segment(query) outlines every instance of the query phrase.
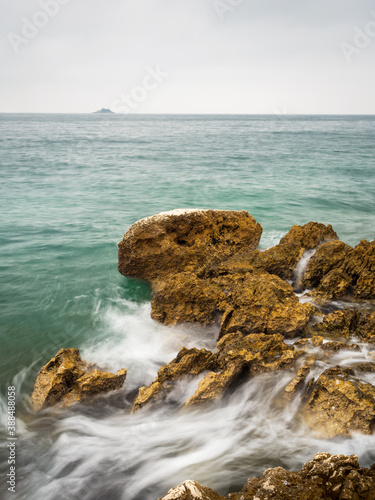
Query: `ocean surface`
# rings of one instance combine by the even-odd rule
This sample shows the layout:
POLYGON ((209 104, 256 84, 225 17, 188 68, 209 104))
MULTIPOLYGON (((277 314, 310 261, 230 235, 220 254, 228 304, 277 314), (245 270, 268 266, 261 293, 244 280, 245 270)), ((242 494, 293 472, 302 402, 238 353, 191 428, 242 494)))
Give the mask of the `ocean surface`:
MULTIPOLYGON (((35 500, 69 499, 92 500, 155 500, 186 479, 194 479, 223 493, 237 490, 251 477, 274 465, 296 470, 316 452, 357 453, 363 467, 375 462, 375 437, 355 435, 330 441, 316 438, 298 419, 294 405, 285 410, 271 403, 292 376, 288 371, 276 379, 265 375, 245 384, 228 402, 186 414, 169 410, 130 415, 129 409, 135 389, 152 381, 161 365, 170 361, 182 346, 214 348, 217 331, 201 329, 168 328, 150 320, 150 287, 144 282, 125 278, 117 272, 117 243, 133 222, 148 215, 177 208, 206 208, 246 210, 263 226, 262 249, 276 244, 292 225, 315 221, 331 224, 343 241, 354 246, 362 239, 374 240, 375 229, 375 116, 208 116, 1 114, 0 119, 0 293, 1 321, 0 339, 1 421, 0 477, 4 482, 9 469, 7 462, 6 395, 8 385, 17 387, 17 492, 8 498, 35 500), (34 416, 28 400, 38 371, 61 347, 78 347, 83 358, 112 370, 129 369, 123 390, 102 398, 96 404, 79 405, 68 410, 51 409, 34 416)), ((177 399, 193 391, 195 387, 181 387, 177 399)), ((1 482, 0 498, 7 498, 5 485, 1 482)), ((364 347, 358 357, 369 359, 364 347)))

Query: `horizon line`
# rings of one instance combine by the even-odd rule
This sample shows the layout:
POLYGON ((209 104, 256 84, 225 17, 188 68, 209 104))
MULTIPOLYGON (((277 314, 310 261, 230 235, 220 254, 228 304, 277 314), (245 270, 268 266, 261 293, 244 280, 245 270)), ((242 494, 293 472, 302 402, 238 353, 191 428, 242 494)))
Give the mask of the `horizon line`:
POLYGON ((37 112, 19 111, 15 112, 9 111, 0 111, 0 115, 6 114, 11 115, 30 114, 41 115, 45 114, 76 115, 88 115, 111 116, 115 115, 120 116, 163 116, 167 115, 174 116, 275 116, 279 117, 296 116, 375 116, 375 113, 180 113, 176 112, 154 113, 118 113, 114 112, 110 113, 102 113, 86 111, 87 112, 65 112, 57 111, 37 112))

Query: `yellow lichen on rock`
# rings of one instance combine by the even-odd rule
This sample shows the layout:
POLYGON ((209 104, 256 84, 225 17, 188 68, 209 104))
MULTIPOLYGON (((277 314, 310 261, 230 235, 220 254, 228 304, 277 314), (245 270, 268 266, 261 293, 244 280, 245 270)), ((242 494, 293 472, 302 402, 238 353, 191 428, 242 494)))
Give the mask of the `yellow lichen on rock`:
POLYGON ((110 373, 99 370, 95 364, 88 363, 82 360, 77 349, 73 348, 69 349, 60 349, 54 358, 53 358, 39 371, 31 398, 32 407, 36 411, 58 404, 66 407, 78 401, 80 401, 101 393, 106 393, 113 390, 121 388, 126 378, 126 369, 120 370, 115 374, 110 373))

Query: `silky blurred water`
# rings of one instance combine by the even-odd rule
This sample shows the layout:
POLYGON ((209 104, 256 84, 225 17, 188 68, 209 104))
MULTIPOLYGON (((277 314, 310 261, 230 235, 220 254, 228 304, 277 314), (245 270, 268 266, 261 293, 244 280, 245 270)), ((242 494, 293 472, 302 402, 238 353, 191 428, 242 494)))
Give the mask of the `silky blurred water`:
POLYGON ((19 472, 18 499, 52 499, 65 488, 63 498, 153 499, 189 476, 218 489, 245 483, 247 477, 273 465, 299 466, 316 451, 342 450, 362 454, 363 460, 374 460, 368 438, 356 437, 335 444, 318 442, 285 415, 256 402, 257 380, 235 401, 207 416, 199 411, 189 416, 162 413, 134 418, 127 414, 131 390, 153 379, 159 366, 171 360, 182 345, 213 347, 216 332, 191 332, 163 327, 149 319, 150 288, 146 283, 122 277, 117 271, 117 243, 130 225, 140 218, 176 208, 200 207, 249 211, 263 227, 262 249, 277 243, 293 224, 304 224, 311 220, 333 225, 341 240, 354 246, 362 239, 374 240, 375 216, 375 116, 182 116, 78 115, 4 115, 0 115, 0 266, 1 346, 0 355, 1 405, 8 385, 17 385, 18 441, 19 472), (38 370, 62 347, 78 347, 87 361, 95 361, 113 370, 128 367, 127 394, 104 398, 99 408, 74 409, 62 414, 52 410, 36 420, 28 408, 28 399, 38 370), (249 412, 256 421, 264 424, 256 441, 250 431, 249 412), (206 422, 218 421, 211 429, 206 422))

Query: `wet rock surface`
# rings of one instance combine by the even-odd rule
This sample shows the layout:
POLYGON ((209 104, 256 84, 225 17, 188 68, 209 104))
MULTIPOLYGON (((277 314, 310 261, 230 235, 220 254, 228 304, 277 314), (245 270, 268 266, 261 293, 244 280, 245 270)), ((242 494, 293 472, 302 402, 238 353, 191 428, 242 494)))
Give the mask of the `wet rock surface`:
POLYGON ((316 333, 323 335, 327 338, 340 339, 358 338, 362 342, 375 343, 375 314, 365 310, 347 308, 327 314, 323 319, 323 321, 312 326, 312 330, 316 333))
POLYGON ((313 286, 314 288, 312 294, 314 298, 322 303, 348 296, 361 299, 375 299, 375 241, 369 242, 363 239, 354 249, 340 242, 327 243, 318 248, 317 252, 312 258, 307 269, 304 283, 306 287, 313 286))
POLYGON ((304 406, 301 410, 306 420, 313 429, 331 436, 348 434, 352 431, 373 432, 373 386, 362 379, 358 374, 362 369, 352 367, 323 369, 312 379, 311 371, 330 362, 333 357, 347 353, 349 357, 361 352, 360 342, 373 343, 375 336, 375 313, 354 307, 325 314, 309 302, 301 303, 294 290, 308 288, 318 305, 336 298, 352 296, 352 300, 369 299, 373 296, 375 271, 374 242, 363 241, 354 248, 341 242, 331 226, 313 222, 300 226, 294 225, 274 248, 263 251, 257 249, 262 229, 250 215, 245 212, 191 210, 161 214, 140 221, 130 228, 119 245, 119 268, 121 273, 148 279, 153 286, 152 318, 167 325, 186 324, 218 325, 217 353, 194 349, 182 349, 174 360, 159 370, 158 375, 150 385, 140 388, 133 407, 136 411, 151 403, 165 404, 178 381, 196 381, 196 390, 183 404, 185 408, 209 403, 231 391, 245 380, 260 374, 288 368, 293 375, 284 391, 283 400, 290 403, 297 395, 303 396, 304 406), (284 340, 299 337, 293 346, 284 340))
MULTIPOLYGON (((306 500, 375 500, 375 464, 370 468, 361 468, 358 463, 358 457, 354 455, 331 455, 327 453, 318 453, 297 472, 287 471, 281 467, 267 469, 260 478, 250 478, 239 493, 230 493, 225 498, 229 500, 289 500, 293 499, 306 500)), ((197 499, 212 500, 219 500, 223 498, 208 488, 201 486, 194 481, 188 481, 180 486, 169 491, 161 500, 197 499)))
POLYGON ((375 363, 358 364, 354 367, 346 368, 339 366, 325 370, 315 381, 311 381, 307 391, 307 401, 302 411, 306 423, 317 432, 319 436, 333 438, 331 437, 349 435, 353 431, 369 434, 373 433, 375 429, 375 387, 370 383, 365 381, 363 375, 375 372, 375 363))
POLYGON ((150 403, 162 403, 174 388, 176 382, 188 376, 189 380, 204 372, 208 372, 199 383, 196 392, 184 403, 185 408, 211 402, 221 397, 227 389, 233 388, 248 378, 264 373, 273 372, 291 366, 301 354, 292 346, 285 344, 283 335, 252 334, 245 336, 240 332, 225 335, 218 343, 218 351, 214 354, 204 349, 199 350, 183 348, 172 362, 159 369, 157 378, 148 386, 141 387, 133 407, 133 412, 150 403))
POLYGON ((280 243, 271 249, 261 252, 257 248, 263 229, 247 212, 193 210, 170 212, 159 214, 137 222, 128 230, 119 246, 119 269, 122 274, 150 280, 153 288, 152 318, 165 324, 190 323, 213 324, 223 316, 221 334, 239 330, 248 333, 266 332, 270 334, 278 333, 291 337, 304 333, 312 312, 311 306, 300 304, 290 284, 283 280, 292 278, 294 268, 305 251, 329 240, 338 239, 331 226, 312 222, 302 226, 293 226, 280 243))
POLYGON ((333 455, 326 453, 319 453, 314 456, 312 460, 304 464, 301 470, 297 472, 289 472, 280 467, 266 470, 260 478, 249 479, 246 485, 236 498, 240 500, 268 500, 272 499, 279 500, 289 500, 295 498, 303 500, 345 499, 352 500, 364 499, 369 500, 375 500, 375 467, 368 469, 359 467, 357 456, 333 455))
POLYGON ((115 374, 102 371, 94 364, 82 360, 77 349, 73 348, 71 349, 62 349, 39 371, 31 398, 32 407, 36 411, 58 404, 67 407, 79 401, 85 400, 96 395, 106 393, 121 388, 126 378, 126 369, 120 370, 115 374))

